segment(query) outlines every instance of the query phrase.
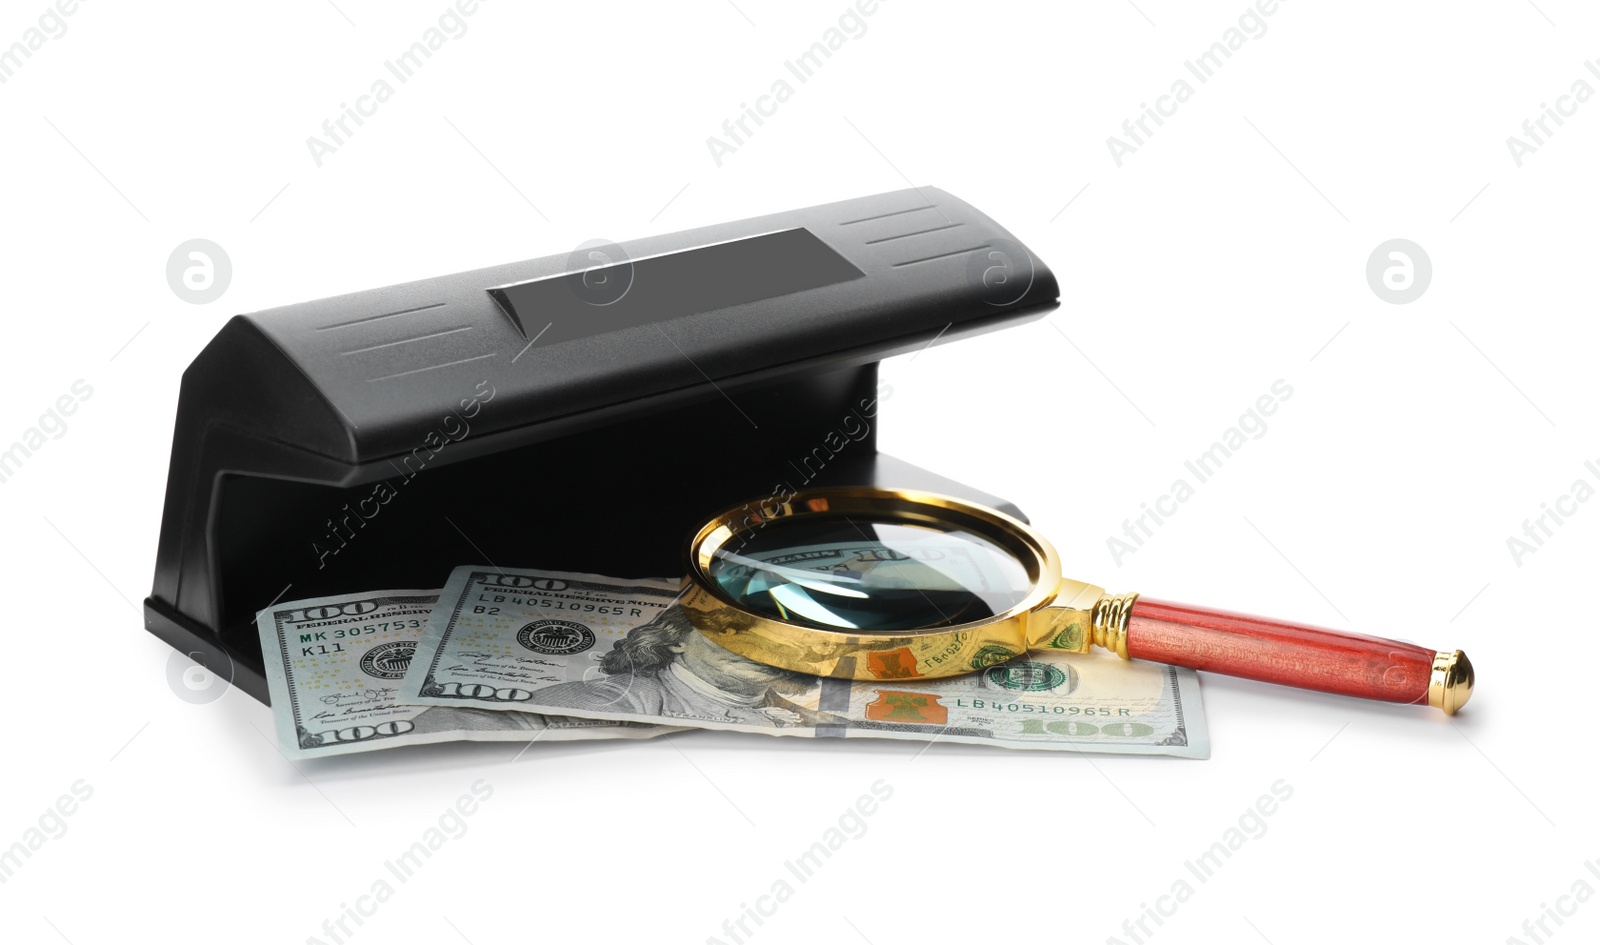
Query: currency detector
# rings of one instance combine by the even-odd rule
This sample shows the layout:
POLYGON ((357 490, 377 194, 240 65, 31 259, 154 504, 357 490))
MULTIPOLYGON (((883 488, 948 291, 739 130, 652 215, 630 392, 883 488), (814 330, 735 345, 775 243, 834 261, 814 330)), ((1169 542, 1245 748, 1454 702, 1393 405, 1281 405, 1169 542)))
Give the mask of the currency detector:
POLYGON ((440 586, 456 565, 468 563, 594 572, 616 576, 677 576, 690 530, 719 508, 805 486, 858 484, 937 490, 1021 514, 1002 500, 877 452, 880 359, 1039 317, 1057 307, 1058 285, 1047 267, 998 224, 948 192, 915 188, 641 239, 235 316, 200 353, 182 378, 152 593, 144 603, 146 629, 264 703, 268 699, 254 615, 272 603, 369 589, 440 586))

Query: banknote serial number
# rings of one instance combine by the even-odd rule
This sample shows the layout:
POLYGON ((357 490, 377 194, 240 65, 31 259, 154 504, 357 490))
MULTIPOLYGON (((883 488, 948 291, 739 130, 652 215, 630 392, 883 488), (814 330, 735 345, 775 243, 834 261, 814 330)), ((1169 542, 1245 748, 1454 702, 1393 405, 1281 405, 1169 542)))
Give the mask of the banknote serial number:
POLYGON ((498 615, 502 612, 499 603, 524 608, 529 607, 570 612, 633 617, 641 617, 644 612, 641 607, 622 605, 607 605, 575 600, 554 600, 547 598, 527 598, 513 595, 493 594, 478 594, 478 600, 483 602, 472 607, 472 614, 485 615, 498 615))
POLYGON ((330 630, 303 633, 299 634, 299 642, 303 644, 324 641, 356 638, 361 636, 398 630, 419 629, 423 626, 421 619, 411 618, 357 626, 341 627, 330 630))
POLYGON ((1032 713, 1085 718, 1094 717, 1098 718, 1131 717, 1132 709, 1121 707, 1044 705, 1027 703, 966 698, 954 699, 954 706, 988 711, 1000 714, 1027 714, 1032 713))

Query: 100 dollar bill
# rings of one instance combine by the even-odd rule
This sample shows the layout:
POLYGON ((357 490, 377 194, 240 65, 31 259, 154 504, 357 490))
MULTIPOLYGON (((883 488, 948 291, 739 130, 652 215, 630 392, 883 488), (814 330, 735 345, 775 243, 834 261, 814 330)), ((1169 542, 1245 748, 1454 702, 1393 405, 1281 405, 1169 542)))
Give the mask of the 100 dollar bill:
POLYGON ((664 726, 535 714, 517 715, 486 712, 477 707, 443 708, 399 704, 396 695, 426 621, 439 595, 437 590, 393 590, 317 598, 274 605, 256 616, 280 748, 291 758, 308 758, 416 744, 463 740, 514 741, 650 737, 675 730, 664 726))
POLYGON ((1208 757, 1209 751, 1197 677, 1192 670, 1101 656, 1039 651, 975 674, 924 681, 897 679, 860 681, 820 678, 765 666, 734 654, 694 630, 677 604, 677 584, 662 580, 629 580, 563 572, 464 567, 454 570, 430 618, 401 687, 401 701, 432 706, 540 713, 807 737, 873 737, 960 742, 1013 748, 1208 757))

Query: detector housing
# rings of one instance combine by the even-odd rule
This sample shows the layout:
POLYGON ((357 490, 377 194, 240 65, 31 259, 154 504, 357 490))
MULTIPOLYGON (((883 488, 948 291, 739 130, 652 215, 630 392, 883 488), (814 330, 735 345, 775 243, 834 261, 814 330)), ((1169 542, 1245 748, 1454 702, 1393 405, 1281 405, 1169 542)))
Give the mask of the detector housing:
POLYGON ((914 188, 529 260, 235 316, 183 373, 152 592, 144 604, 146 629, 263 702, 268 700, 254 615, 274 602, 376 589, 442 586, 454 566, 471 563, 634 576, 679 576, 685 540, 709 515, 738 502, 819 485, 893 486, 959 496, 1021 516, 1009 503, 878 452, 875 437, 889 391, 878 384, 878 361, 1040 316, 1057 307, 1058 283, 1042 261, 990 218, 943 190, 914 188))

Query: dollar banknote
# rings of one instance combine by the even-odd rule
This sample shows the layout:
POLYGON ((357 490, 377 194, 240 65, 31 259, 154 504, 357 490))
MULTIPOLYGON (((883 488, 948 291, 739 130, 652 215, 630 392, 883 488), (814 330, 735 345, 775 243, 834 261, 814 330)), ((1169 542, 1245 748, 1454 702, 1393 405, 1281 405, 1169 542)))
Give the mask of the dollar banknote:
POLYGON ((424 626, 438 598, 438 590, 392 590, 310 599, 274 605, 258 614, 257 619, 278 740, 284 754, 297 759, 444 741, 515 741, 650 737, 677 730, 663 725, 554 715, 494 713, 472 705, 451 708, 400 704, 395 698, 424 626))
POLYGON ((677 602, 679 587, 674 581, 468 566, 455 569, 430 617, 401 686, 401 701, 431 706, 539 713, 806 737, 874 737, 968 743, 1012 748, 1207 757, 1209 752, 1197 675, 1191 670, 1100 655, 1039 651, 970 675, 922 681, 897 679, 867 681, 819 678, 769 667, 735 655, 693 629, 677 602))

